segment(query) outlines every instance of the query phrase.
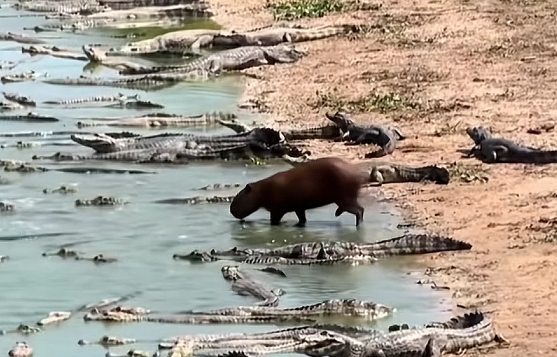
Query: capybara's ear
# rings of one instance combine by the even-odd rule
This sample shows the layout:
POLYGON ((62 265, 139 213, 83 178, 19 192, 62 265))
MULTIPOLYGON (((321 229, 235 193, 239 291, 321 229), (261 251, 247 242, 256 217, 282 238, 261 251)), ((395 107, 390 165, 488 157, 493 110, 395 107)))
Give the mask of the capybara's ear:
POLYGON ((246 193, 247 193, 251 192, 252 188, 251 184, 247 184, 244 189, 246 193))

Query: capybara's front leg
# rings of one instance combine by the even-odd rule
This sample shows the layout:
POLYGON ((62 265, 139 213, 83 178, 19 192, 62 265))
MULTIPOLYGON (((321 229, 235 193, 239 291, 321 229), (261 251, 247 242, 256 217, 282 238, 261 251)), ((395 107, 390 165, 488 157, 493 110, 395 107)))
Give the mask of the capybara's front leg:
POLYGON ((270 213, 270 217, 271 225, 279 225, 281 224, 281 220, 285 214, 284 212, 271 211, 270 213))
POLYGON ((296 214, 299 220, 299 221, 296 225, 296 226, 301 227, 305 226, 305 225, 307 221, 306 217, 305 212, 304 210, 298 210, 300 211, 295 211, 296 214))

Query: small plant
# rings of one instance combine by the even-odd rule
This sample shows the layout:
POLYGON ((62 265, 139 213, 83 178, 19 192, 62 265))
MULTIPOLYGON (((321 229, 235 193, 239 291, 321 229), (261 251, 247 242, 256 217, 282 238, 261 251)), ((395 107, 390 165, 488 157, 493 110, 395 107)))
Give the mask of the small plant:
POLYGON ((351 7, 351 4, 342 2, 338 0, 289 0, 277 3, 272 3, 268 2, 264 7, 272 12, 276 20, 293 20, 303 18, 317 18, 325 16, 332 13, 344 11, 351 7))
POLYGON ((487 175, 487 171, 482 168, 481 164, 475 165, 468 165, 460 163, 454 162, 446 166, 450 174, 451 180, 454 180, 466 183, 471 183, 476 182, 481 183, 485 183, 489 182, 489 176, 487 175))

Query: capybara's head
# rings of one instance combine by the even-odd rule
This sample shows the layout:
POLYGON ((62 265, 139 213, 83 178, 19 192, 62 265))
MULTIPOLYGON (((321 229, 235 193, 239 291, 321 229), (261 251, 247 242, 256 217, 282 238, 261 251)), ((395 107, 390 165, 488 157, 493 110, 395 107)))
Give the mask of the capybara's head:
POLYGON ((253 184, 248 184, 235 196, 230 205, 230 212, 235 218, 239 219, 243 219, 255 212, 261 207, 260 198, 258 194, 256 189, 254 189, 253 184))

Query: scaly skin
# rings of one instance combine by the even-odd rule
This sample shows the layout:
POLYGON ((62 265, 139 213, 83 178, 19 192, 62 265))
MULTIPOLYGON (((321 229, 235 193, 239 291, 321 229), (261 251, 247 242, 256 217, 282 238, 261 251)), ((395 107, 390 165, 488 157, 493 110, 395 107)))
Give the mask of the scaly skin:
POLYGON ((20 73, 16 73, 0 77, 0 82, 4 84, 9 83, 15 83, 29 81, 35 81, 40 75, 31 69, 30 71, 20 73))
POLYGON ((33 349, 25 342, 16 342, 15 346, 8 352, 8 356, 11 357, 32 357, 33 355, 33 349))
POLYGON ((216 183, 218 184, 211 184, 195 189, 198 190, 212 191, 223 190, 228 190, 242 187, 243 185, 237 183, 235 184, 220 184, 216 183))
POLYGON ((240 271, 238 266, 224 266, 220 269, 224 279, 233 282, 231 289, 241 295, 250 295, 262 301, 256 304, 260 306, 267 306, 276 307, 279 303, 279 296, 283 294, 282 290, 269 290, 262 285, 254 281, 240 271))
POLYGON ((101 0, 100 3, 104 5, 109 7, 114 10, 124 10, 136 8, 149 7, 173 6, 182 4, 187 3, 182 0, 101 0))
POLYGON ((36 106, 36 102, 30 98, 31 97, 21 95, 17 93, 14 93, 2 92, 3 96, 9 101, 15 102, 23 106, 29 106, 34 107, 36 106))
POLYGON ((155 108, 160 109, 164 108, 164 105, 163 105, 149 101, 135 100, 131 101, 121 101, 116 103, 110 104, 106 107, 122 108, 131 109, 148 109, 155 108))
POLYGON ((253 131, 245 133, 232 135, 225 135, 203 136, 190 134, 172 133, 168 133, 139 137, 115 139, 104 134, 95 134, 94 137, 86 137, 79 135, 71 135, 70 139, 78 144, 89 147, 99 153, 108 153, 120 151, 155 149, 166 150, 164 149, 179 150, 183 149, 190 150, 223 149, 229 146, 256 144, 260 143, 264 145, 271 146, 283 142, 283 137, 281 133, 270 129, 254 129, 253 131))
POLYGON ((171 21, 194 16, 199 17, 210 17, 214 14, 206 2, 190 2, 190 3, 168 6, 158 6, 138 8, 134 8, 127 10, 122 10, 106 11, 102 13, 92 14, 87 17, 90 19, 105 19, 107 18, 123 22, 130 19, 136 20, 155 19, 163 19, 167 21, 171 21))
MULTIPOLYGON (((450 180, 450 175, 447 169, 435 165, 431 165, 420 167, 415 167, 379 160, 373 160, 355 164, 362 168, 362 171, 369 175, 368 183, 374 186, 380 186, 384 184, 391 183, 417 182, 432 181, 438 184, 448 184, 450 180)), ((286 155, 281 158, 286 162, 293 166, 297 166, 312 160, 307 157, 292 158, 286 155)))
POLYGON ((87 103, 96 103, 115 102, 119 102, 125 100, 139 100, 139 96, 138 94, 131 96, 127 96, 119 92, 118 94, 110 96, 99 96, 80 98, 61 100, 54 100, 44 101, 43 104, 62 105, 77 105, 87 103))
POLYGON ((117 198, 109 196, 98 196, 90 200, 85 200, 79 199, 75 201, 75 205, 78 206, 115 206, 124 205, 128 203, 128 202, 122 199, 117 198))
POLYGON ((29 114, 23 115, 0 115, 0 120, 16 121, 31 122, 35 122, 39 123, 44 122, 57 122, 60 120, 59 119, 52 117, 39 115, 39 114, 31 112, 27 113, 29 114))
MULTIPOLYGON (((383 318, 394 313, 396 309, 383 305, 354 299, 332 299, 309 305, 305 305, 289 308, 268 307, 258 306, 242 306, 230 308, 226 308, 204 312, 200 312, 200 314, 209 315, 232 316, 244 315, 255 316, 280 316, 303 317, 332 316, 340 316, 363 317, 373 320, 383 318)), ((198 313, 193 311, 189 313, 198 313)))
POLYGON ((151 114, 140 117, 127 119, 108 120, 96 121, 81 121, 77 122, 77 126, 81 128, 85 127, 102 126, 138 127, 147 127, 151 128, 166 127, 196 127, 216 125, 220 119, 232 119, 236 117, 235 114, 220 112, 208 112, 203 114, 192 116, 185 116, 155 115, 151 114))
POLYGON ((285 259, 316 259, 316 260, 341 258, 345 257, 367 255, 376 258, 385 256, 389 256, 432 253, 445 251, 468 250, 473 247, 465 242, 446 237, 427 234, 406 234, 401 236, 373 243, 367 243, 359 244, 351 242, 334 241, 328 242, 315 242, 299 243, 271 249, 266 248, 254 249, 238 249, 235 247, 226 251, 221 251, 211 250, 210 255, 218 257, 235 256, 242 258, 247 257, 258 257, 262 256, 273 257, 279 257, 285 259))
POLYGON ((77 191, 77 189, 71 187, 63 186, 58 187, 60 188, 54 189, 48 189, 46 187, 43 191, 44 194, 55 193, 67 194, 72 193, 76 193, 77 191))
POLYGON ((557 150, 542 150, 527 146, 520 145, 508 139, 487 137, 491 135, 485 128, 468 128, 467 132, 476 144, 469 152, 468 157, 474 157, 485 163, 493 164, 496 163, 513 163, 536 164, 542 164, 557 163, 557 150))
POLYGON ((377 125, 363 126, 356 125, 350 118, 347 113, 341 112, 331 113, 326 113, 326 117, 337 125, 344 133, 341 141, 348 141, 348 144, 354 145, 365 144, 374 144, 380 147, 380 150, 366 154, 366 158, 375 158, 385 156, 393 153, 396 148, 397 142, 405 139, 405 138, 398 129, 394 128, 377 125))
POLYGON ((207 197, 195 196, 197 197, 183 198, 176 198, 157 200, 153 203, 166 204, 179 204, 183 205, 186 204, 191 205, 195 205, 203 203, 210 203, 214 204, 219 203, 230 203, 235 196, 219 196, 207 197))
POLYGON ((138 71, 132 70, 121 71, 120 74, 148 74, 164 72, 169 73, 183 73, 198 70, 213 72, 240 70, 265 65, 271 65, 281 63, 294 63, 304 55, 292 46, 286 45, 268 46, 267 47, 257 46, 247 46, 219 52, 194 60, 184 65, 176 66, 166 66, 145 68, 138 71))

